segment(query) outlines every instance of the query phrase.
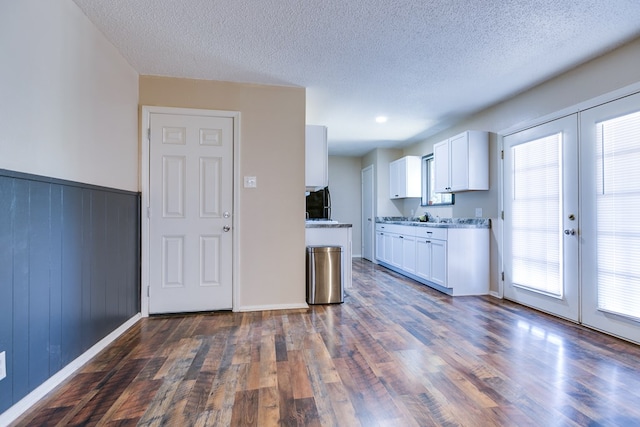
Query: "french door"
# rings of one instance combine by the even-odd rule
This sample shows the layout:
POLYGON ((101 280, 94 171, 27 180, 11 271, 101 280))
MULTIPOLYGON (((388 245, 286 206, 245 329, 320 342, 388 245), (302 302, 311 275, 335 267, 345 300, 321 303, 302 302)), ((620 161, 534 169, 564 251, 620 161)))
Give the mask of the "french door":
POLYGON ((579 260, 577 116, 573 115, 504 137, 504 214, 505 272, 504 297, 574 321, 579 321, 579 260))
POLYGON ((566 117, 504 137, 504 297, 580 323, 640 343, 640 221, 636 220, 640 209, 640 93, 588 109, 566 117))
POLYGON ((582 320, 584 324, 636 342, 640 342, 640 222, 638 218, 640 211, 640 94, 636 94, 581 112, 581 155, 582 251, 582 320))

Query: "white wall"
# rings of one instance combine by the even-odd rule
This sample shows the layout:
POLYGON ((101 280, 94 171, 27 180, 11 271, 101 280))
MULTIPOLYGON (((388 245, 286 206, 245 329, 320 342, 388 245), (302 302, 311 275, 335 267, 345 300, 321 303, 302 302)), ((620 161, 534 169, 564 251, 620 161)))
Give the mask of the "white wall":
MULTIPOLYGON (((575 111, 577 106, 582 103, 589 104, 593 98, 607 97, 610 92, 626 93, 625 87, 631 85, 637 86, 640 81, 640 38, 632 42, 491 108, 487 109, 424 141, 406 148, 404 155, 422 155, 431 152, 433 144, 468 129, 485 130, 493 133, 490 139, 490 190, 456 194, 456 202, 452 209, 452 217, 473 217, 475 207, 483 207, 483 216, 492 218, 491 263, 491 291, 499 291, 499 259, 501 251, 501 230, 498 219, 499 213, 500 181, 499 168, 500 162, 500 139, 497 134, 504 134, 506 130, 515 130, 556 116, 561 112, 575 111)), ((406 205, 404 209, 411 209, 411 205, 406 205)))
POLYGON ((404 205, 404 201, 400 199, 396 200, 391 200, 389 196, 390 192, 389 183, 389 163, 402 157, 402 150, 396 149, 375 149, 363 157, 361 161, 361 170, 371 165, 374 165, 375 205, 375 217, 384 217, 403 216, 404 205))
POLYGON ((408 147, 404 151, 404 155, 423 155, 432 152, 433 144, 469 129, 483 130, 494 133, 490 136, 490 191, 460 193, 456 195, 456 203, 453 209, 453 215, 458 217, 473 216, 475 207, 484 207, 484 217, 498 217, 498 190, 500 178, 498 172, 500 161, 497 134, 509 128, 514 129, 524 126, 554 113, 640 81, 640 38, 607 54, 593 60, 495 106, 485 110, 426 140, 408 147))
POLYGON ((138 74, 93 25, 71 0, 10 0, 0 2, 0 115, 2 124, 0 134, 0 168, 134 191, 139 191, 138 128, 138 74))
POLYGON ((352 237, 353 257, 361 257, 361 177, 361 162, 360 158, 353 157, 329 156, 329 186, 332 202, 332 218, 345 223, 350 223, 353 225, 352 232, 352 237))

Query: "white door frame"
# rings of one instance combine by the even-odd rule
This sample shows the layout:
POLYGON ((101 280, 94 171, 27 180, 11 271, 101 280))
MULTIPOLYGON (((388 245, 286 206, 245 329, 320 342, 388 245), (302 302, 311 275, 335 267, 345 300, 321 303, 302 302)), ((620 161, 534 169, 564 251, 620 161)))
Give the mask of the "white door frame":
POLYGON ((364 242, 366 227, 364 221, 367 216, 371 216, 371 221, 370 242, 371 262, 376 262, 375 251, 375 168, 373 164, 361 169, 361 189, 364 190, 364 172, 371 168, 371 192, 370 196, 372 204, 372 208, 371 212, 365 212, 364 198, 365 196, 364 191, 361 191, 361 219, 362 223, 361 225, 362 233, 361 252, 363 259, 365 254, 364 247, 364 242))
POLYGON ((232 227, 233 231, 232 242, 233 247, 232 260, 232 311, 238 311, 238 286, 240 278, 240 270, 237 266, 239 258, 239 242, 240 232, 238 218, 240 210, 240 204, 238 190, 239 175, 240 131, 240 112, 183 108, 151 106, 142 106, 141 119, 142 125, 140 129, 141 153, 140 177, 141 193, 141 275, 141 314, 144 318, 149 316, 149 272, 150 264, 149 253, 150 223, 148 215, 148 211, 150 204, 149 194, 150 186, 150 143, 148 130, 150 126, 150 114, 154 113, 161 114, 190 115, 233 118, 233 204, 232 227))

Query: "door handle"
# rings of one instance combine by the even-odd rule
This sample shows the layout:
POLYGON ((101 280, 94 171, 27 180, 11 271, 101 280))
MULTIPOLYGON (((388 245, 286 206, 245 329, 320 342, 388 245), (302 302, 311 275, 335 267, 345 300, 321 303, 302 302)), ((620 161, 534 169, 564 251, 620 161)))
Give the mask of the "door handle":
POLYGON ((565 235, 575 235, 576 233, 575 229, 565 229, 564 232, 565 235))
POLYGON ((230 226, 226 225, 224 226, 223 227, 223 231, 225 232, 229 232, 231 228, 230 226))

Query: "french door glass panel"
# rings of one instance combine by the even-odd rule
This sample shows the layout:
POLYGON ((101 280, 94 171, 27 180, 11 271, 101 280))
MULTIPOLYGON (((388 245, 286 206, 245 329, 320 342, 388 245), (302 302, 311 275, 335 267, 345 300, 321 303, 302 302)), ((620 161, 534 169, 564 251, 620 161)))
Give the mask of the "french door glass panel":
POLYGON ((581 192, 584 224, 583 239, 583 299, 582 303, 583 323, 640 343, 640 221, 636 220, 640 209, 640 95, 633 95, 583 112, 581 118, 582 149, 581 162, 583 187, 581 192))
POLYGON ((505 234, 505 283, 504 294, 506 298, 576 321, 578 320, 578 236, 576 232, 578 207, 577 131, 577 117, 573 115, 504 137, 505 173, 504 186, 505 234))
POLYGON ((512 155, 512 223, 511 232, 512 248, 513 286, 519 286, 560 298, 563 296, 562 268, 562 243, 560 227, 561 183, 560 176, 562 165, 561 149, 562 145, 562 132, 527 142, 511 147, 512 155))
POLYGON ((640 318, 640 236, 637 229, 637 221, 628 221, 640 212, 640 175, 637 170, 640 163, 640 113, 634 113, 622 117, 608 120, 597 124, 596 149, 596 204, 598 232, 597 244, 598 248, 597 262, 598 280, 598 308, 602 310, 633 317, 640 318), (636 228, 633 233, 629 233, 629 228, 636 228))

